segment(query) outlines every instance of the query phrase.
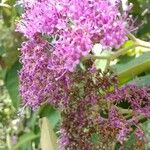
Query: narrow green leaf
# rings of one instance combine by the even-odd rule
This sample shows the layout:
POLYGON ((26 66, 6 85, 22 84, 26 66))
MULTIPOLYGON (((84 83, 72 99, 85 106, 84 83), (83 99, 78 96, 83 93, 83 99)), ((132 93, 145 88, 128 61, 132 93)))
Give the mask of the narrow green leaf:
POLYGON ((48 119, 45 117, 43 119, 42 117, 41 132, 41 142, 40 140, 41 144, 41 149, 44 150, 58 150, 57 141, 55 133, 54 133, 53 129, 49 123, 48 119))
POLYGON ((117 74, 119 78, 119 83, 122 84, 132 79, 136 76, 146 71, 150 70, 150 52, 147 52, 142 55, 124 64, 117 64, 113 66, 112 67, 113 70, 116 71, 117 74))
POLYGON ((8 91, 11 99, 12 101, 13 106, 17 109, 19 105, 20 102, 18 88, 18 78, 17 71, 20 69, 20 65, 18 61, 12 66, 13 67, 9 69, 6 74, 5 80, 5 84, 8 91))
POLYGON ((19 148, 20 148, 27 143, 39 137, 40 135, 39 134, 35 134, 31 132, 30 133, 26 133, 22 135, 19 139, 18 143, 13 147, 13 150, 19 150, 19 148))

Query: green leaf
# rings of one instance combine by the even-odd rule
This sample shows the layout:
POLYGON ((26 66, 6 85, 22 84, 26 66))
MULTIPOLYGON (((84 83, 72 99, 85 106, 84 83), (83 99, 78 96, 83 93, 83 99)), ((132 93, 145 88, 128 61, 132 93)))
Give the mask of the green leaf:
POLYGON ((150 70, 150 52, 147 52, 142 55, 124 64, 117 64, 113 66, 112 67, 113 70, 116 71, 117 74, 119 79, 119 83, 122 84, 132 79, 136 76, 146 71, 150 70))
POLYGON ((13 106, 17 109, 19 105, 20 101, 18 87, 18 77, 17 73, 20 68, 20 64, 18 61, 7 71, 5 79, 5 84, 9 94, 12 101, 13 106))
POLYGON ((4 46, 3 48, 1 45, 0 50, 0 56, 2 56, 5 52, 4 46))
POLYGON ((57 139, 52 127, 49 123, 48 119, 45 117, 43 118, 42 118, 41 133, 41 149, 44 150, 58 150, 57 141, 57 139))
POLYGON ((134 134, 133 133, 129 136, 128 140, 124 143, 124 148, 128 150, 131 148, 133 149, 131 150, 136 150, 136 145, 135 147, 136 140, 134 134))
POLYGON ((18 143, 13 147, 13 150, 17 150, 21 147, 28 143, 29 142, 30 142, 35 139, 39 137, 40 135, 39 134, 35 134, 32 132, 28 133, 26 133, 22 135, 19 139, 18 143))
POLYGON ((60 112, 52 107, 53 106, 47 105, 43 105, 41 108, 39 113, 40 117, 47 117, 49 121, 53 128, 54 128, 61 118, 60 113, 60 112))
POLYGON ((99 134, 95 133, 93 134, 92 134, 91 138, 92 142, 95 146, 98 145, 101 138, 99 134))
POLYGON ((149 150, 150 148, 150 120, 148 120, 143 124, 143 128, 146 136, 147 142, 145 145, 145 150, 149 150))
POLYGON ((139 77, 138 77, 130 82, 129 83, 133 84, 131 83, 135 84, 134 83, 140 86, 150 86, 150 74, 145 76, 139 77))

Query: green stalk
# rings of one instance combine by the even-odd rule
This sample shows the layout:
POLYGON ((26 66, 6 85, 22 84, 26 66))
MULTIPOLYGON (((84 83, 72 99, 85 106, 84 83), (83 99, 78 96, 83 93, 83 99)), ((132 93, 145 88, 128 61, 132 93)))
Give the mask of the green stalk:
POLYGON ((95 60, 98 59, 106 59, 107 61, 107 63, 105 67, 105 70, 106 72, 110 65, 110 62, 116 59, 120 56, 125 55, 128 51, 133 49, 137 47, 141 47, 150 49, 150 42, 148 42, 138 39, 132 34, 128 31, 126 31, 126 32, 128 36, 133 42, 133 44, 131 46, 123 48, 112 54, 108 56, 98 56, 92 55, 90 54, 82 59, 83 60, 91 59, 95 60))

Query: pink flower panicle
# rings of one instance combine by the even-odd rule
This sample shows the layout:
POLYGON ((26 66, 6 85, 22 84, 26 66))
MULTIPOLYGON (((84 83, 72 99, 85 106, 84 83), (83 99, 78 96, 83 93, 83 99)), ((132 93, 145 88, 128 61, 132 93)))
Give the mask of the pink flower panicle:
POLYGON ((41 0, 35 0, 31 1, 27 0, 20 0, 19 2, 24 8, 24 12, 21 17, 21 19, 17 24, 17 31, 21 32, 27 38, 27 42, 22 44, 21 53, 21 63, 24 65, 20 72, 20 87, 21 95, 25 103, 32 106, 37 106, 46 100, 52 104, 59 105, 61 102, 61 105, 67 104, 69 100, 68 96, 65 92, 71 79, 68 74, 71 72, 75 71, 75 69, 80 62, 82 57, 86 56, 90 53, 92 48, 95 43, 99 43, 103 45, 103 47, 109 47, 113 48, 122 45, 127 38, 125 32, 127 24, 124 18, 124 14, 121 14, 119 10, 119 3, 116 4, 117 1, 101 0, 41 0), (62 85, 65 84, 65 87, 62 85))
POLYGON ((31 1, 27 0, 23 0, 20 2, 24 7, 24 12, 20 20, 17 25, 17 31, 21 32, 25 36, 30 40, 37 34, 46 35, 51 36, 55 38, 51 44, 54 46, 53 52, 55 56, 59 58, 62 64, 60 68, 72 72, 76 68, 77 64, 79 64, 81 57, 85 56, 89 54, 92 48, 95 43, 99 43, 104 46, 102 47, 117 48, 121 45, 127 40, 126 31, 125 31, 128 26, 126 20, 125 22, 124 14, 121 14, 119 10, 119 6, 113 3, 108 0, 55 0, 37 0, 31 1))
MULTIPOLYGON (((24 64, 19 74, 20 78, 20 90, 21 96, 25 104, 34 108, 39 106, 46 102, 62 110, 62 119, 59 142, 62 150, 66 148, 70 150, 79 149, 85 149, 92 150, 96 148, 101 150, 104 146, 102 143, 110 142, 114 138, 122 144, 131 132, 132 126, 137 127, 136 123, 140 122, 136 117, 139 113, 146 117, 150 117, 149 109, 150 107, 149 91, 145 88, 140 88, 134 85, 131 85, 120 88, 116 88, 117 83, 116 78, 95 69, 92 60, 82 62, 85 68, 84 72, 78 65, 81 63, 81 58, 90 54, 94 44, 99 43, 105 48, 118 48, 127 40, 126 31, 128 25, 125 19, 128 13, 127 11, 122 13, 119 11, 121 2, 117 0, 112 1, 108 0, 35 0, 31 1, 27 0, 21 0, 19 3, 23 6, 24 12, 21 17, 21 19, 17 24, 17 31, 21 32, 27 38, 26 42, 22 43, 20 63, 24 64), (131 119, 126 118, 124 114, 118 109, 119 102, 126 101, 130 104, 130 108, 136 113, 131 115, 131 119), (95 133, 103 136, 102 142, 96 146, 92 143, 91 138, 95 133), (109 93, 110 87, 116 89, 111 93, 109 93), (110 109, 108 109, 107 101, 111 103, 110 109)), ((143 137, 141 130, 135 133, 138 138, 143 137)))
POLYGON ((68 96, 67 96, 65 91, 69 88, 70 80, 68 76, 64 76, 57 81, 56 79, 61 76, 64 72, 58 71, 60 72, 52 70, 50 66, 53 64, 51 57, 52 57, 50 52, 48 48, 49 48, 47 41, 44 41, 40 39, 35 39, 23 43, 21 51, 22 53, 20 60, 23 65, 22 69, 21 69, 19 74, 20 78, 20 92, 23 100, 25 104, 34 108, 38 107, 40 105, 46 101, 51 104, 55 105, 56 106, 65 106, 68 102, 68 96), (64 101, 61 100, 63 99, 64 101))

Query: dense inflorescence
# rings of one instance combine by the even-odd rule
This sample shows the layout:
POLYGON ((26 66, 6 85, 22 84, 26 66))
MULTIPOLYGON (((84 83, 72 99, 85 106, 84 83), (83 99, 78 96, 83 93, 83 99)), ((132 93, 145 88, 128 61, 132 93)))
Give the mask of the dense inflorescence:
POLYGON ((119 8, 118 3, 111 3, 110 1, 102 0, 99 1, 93 0, 80 1, 76 0, 53 0, 55 1, 47 0, 35 0, 33 1, 24 0, 20 1, 24 8, 24 12, 20 20, 17 24, 17 31, 22 32, 27 39, 27 41, 22 44, 21 53, 21 63, 24 65, 20 72, 20 87, 21 95, 25 103, 26 104, 36 108, 39 105, 44 101, 48 100, 52 104, 58 104, 62 103, 62 105, 67 103, 69 99, 65 91, 67 87, 70 83, 69 74, 74 71, 78 64, 79 64, 82 57, 88 55, 91 51, 92 48, 95 43, 101 43, 105 47, 111 47, 111 48, 120 46, 127 38, 125 33, 126 23, 124 19, 125 15, 123 15, 119 12, 119 8), (66 86, 62 85, 65 84, 66 86))
POLYGON ((127 39, 126 32, 128 25, 125 20, 129 12, 124 12, 120 13, 120 1, 116 0, 112 1, 108 0, 35 0, 31 1, 27 0, 21 0, 19 3, 23 6, 24 12, 20 20, 17 24, 17 31, 21 32, 27 38, 26 42, 22 43, 20 63, 24 64, 19 74, 20 78, 20 93, 25 105, 36 108, 46 102, 61 110, 63 121, 62 119, 59 139, 60 149, 69 149, 67 150, 84 149, 90 150, 97 149, 112 149, 112 145, 110 143, 118 142, 122 145, 129 135, 136 127, 135 136, 139 141, 143 141, 144 137, 144 133, 138 124, 140 122, 141 116, 150 117, 149 109, 150 103, 150 91, 146 88, 141 88, 135 85, 128 85, 121 88, 118 87, 116 77, 110 73, 103 73, 94 66, 94 60, 81 59, 92 53, 93 46, 98 43, 102 45, 102 48, 109 49, 120 47, 127 39), (96 144, 91 140, 94 135, 102 137, 96 144), (120 104, 127 101, 128 105, 128 109, 124 113, 125 109, 120 104))
POLYGON ((144 115, 146 117, 150 117, 150 91, 149 89, 145 87, 141 88, 135 85, 127 85, 127 86, 120 88, 116 88, 114 92, 112 93, 107 94, 107 96, 105 98, 109 101, 114 103, 127 102, 129 105, 129 109, 132 109, 133 111, 133 113, 140 114, 144 115))
MULTIPOLYGON (((68 103, 68 96, 66 93, 67 89, 69 89, 69 87, 71 80, 67 74, 64 77, 63 74, 65 72, 53 70, 51 66, 54 65, 51 53, 49 50, 50 47, 49 47, 48 43, 37 36, 34 40, 31 40, 23 43, 23 46, 21 50, 22 54, 21 61, 23 65, 23 66, 19 74, 20 76, 20 92, 24 101, 25 104, 34 108, 47 101, 49 103, 58 107, 58 106, 63 107, 68 103)), ((58 59, 57 64, 57 65, 60 63, 58 59)), ((56 64, 56 60, 55 58, 55 62, 56 64)))
POLYGON ((135 85, 128 85, 121 88, 117 88, 116 78, 112 76, 108 76, 105 74, 100 74, 97 72, 91 74, 94 76, 91 76, 89 71, 85 71, 84 77, 81 73, 76 75, 74 82, 76 86, 72 86, 73 90, 71 90, 70 95, 72 97, 68 107, 62 113, 63 121, 61 125, 61 129, 60 131, 61 135, 59 141, 60 149, 64 150, 65 149, 73 150, 78 148, 82 150, 86 148, 86 149, 90 150, 97 149, 97 150, 102 149, 106 150, 112 149, 112 142, 118 142, 122 144, 127 140, 131 133, 134 133, 135 137, 140 144, 145 143, 146 139, 145 138, 144 132, 139 124, 144 117, 148 117, 149 112, 149 106, 147 106, 149 102, 149 97, 150 92, 148 88, 142 88, 135 85), (129 105, 130 109, 125 109, 118 105, 125 99, 127 100, 127 97, 132 99, 129 105), (100 136, 98 143, 94 144, 92 141, 92 137, 95 135, 100 136), (111 100, 116 100, 111 95, 118 97, 118 99, 116 99, 117 103, 114 101, 112 102, 111 100), (136 107, 139 106, 137 112, 132 106, 136 107), (113 91, 111 91, 112 86, 114 87, 116 85, 113 91), (148 113, 148 114, 144 113, 143 114, 143 110, 148 113), (144 102, 140 101, 142 97, 144 102), (107 101, 110 101, 109 106, 108 105, 107 101), (123 95, 126 94, 126 97, 123 95), (124 90, 124 92, 121 91, 124 90))
POLYGON ((82 57, 86 56, 90 53, 92 48, 95 43, 100 43, 104 47, 110 47, 112 48, 120 46, 127 38, 125 32, 127 25, 125 19, 126 13, 125 11, 122 15, 119 10, 119 2, 115 1, 112 2, 104 0, 96 1, 98 0, 60 0, 62 1, 56 0, 37 0, 31 1, 27 0, 23 0, 19 3, 24 7, 24 12, 20 20, 17 24, 17 31, 21 32, 28 40, 22 44, 21 53, 21 63, 24 65, 20 72, 20 87, 21 95, 25 103, 30 106, 35 107, 39 105, 46 100, 52 104, 58 104, 62 103, 62 108, 64 104, 68 103, 69 99, 65 92, 71 82, 68 74, 71 74, 80 63, 82 57), (58 99, 60 100, 58 103, 58 99))
POLYGON ((102 149, 106 150, 112 149, 112 142, 118 142, 122 144, 126 141, 132 132, 134 132, 136 139, 141 143, 146 142, 144 132, 139 124, 142 118, 149 115, 142 113, 143 108, 148 114, 149 108, 147 105, 149 102, 149 97, 150 92, 148 88, 142 88, 135 85, 128 85, 121 88, 117 88, 117 82, 116 77, 105 74, 101 74, 100 71, 92 71, 95 69, 91 69, 83 73, 75 73, 72 78, 75 78, 74 82, 74 86, 71 87, 71 91, 69 92, 71 99, 68 106, 62 113, 63 120, 60 131, 61 135, 59 141, 60 149, 64 150, 65 148, 71 150, 79 148, 80 149, 86 149, 90 150, 97 149, 97 150, 102 149), (130 109, 125 109, 118 105, 125 99, 127 100, 127 98, 133 98, 129 105, 130 109), (92 137, 95 135, 100 136, 98 143, 94 144, 92 141, 92 137), (136 109, 132 108, 133 105, 134 107, 140 106, 140 111, 136 109), (117 97, 112 99, 112 95, 117 97), (136 106, 135 106, 135 103, 139 103, 136 106), (141 101, 143 98, 144 102, 141 101), (110 101, 110 103, 106 102, 110 101), (117 102, 116 104, 115 99, 117 102), (124 90, 124 92, 121 91, 124 90))
MULTIPOLYGON (((116 84, 116 80, 114 76, 110 77, 110 76, 106 74, 100 73, 100 71, 96 71, 95 68, 92 68, 88 69, 84 72, 75 72, 73 76, 72 77, 74 85, 72 85, 71 90, 68 94, 69 94, 71 99, 70 100, 68 107, 62 112, 63 121, 61 125, 61 131, 60 129, 61 135, 59 141, 60 145, 60 149, 64 150, 65 148, 70 150, 79 149, 83 150, 86 149, 90 150, 102 148, 103 144, 99 143, 96 145, 93 144, 91 139, 94 134, 101 134, 102 129, 103 127, 103 123, 101 123, 101 121, 100 112, 104 113, 107 108, 107 105, 104 100, 102 100, 103 93, 105 93, 110 90, 109 89, 111 85, 116 84), (100 92, 99 89, 100 85, 101 87, 100 92)), ((106 140, 109 137, 106 137, 102 140, 106 140)), ((102 118, 106 121, 107 119, 102 118)))
POLYGON ((119 6, 115 5, 109 1, 105 0, 53 0, 55 1, 49 0, 38 1, 36 0, 31 2, 23 0, 23 4, 25 11, 22 16, 22 18, 17 25, 17 30, 23 33, 29 40, 33 38, 36 34, 40 33, 43 36, 47 35, 53 38, 53 40, 51 43, 53 46, 53 54, 60 59, 61 63, 62 61, 61 69, 72 71, 74 70, 76 66, 79 62, 80 58, 89 54, 92 48, 95 43, 102 43, 103 47, 107 47, 111 48, 118 47, 124 43, 127 39, 125 30, 127 26, 125 19, 127 13, 121 14, 119 11, 119 6))
POLYGON ((122 125, 118 122, 121 122, 116 118, 114 118, 119 128, 122 128, 121 132, 118 135, 117 140, 121 143, 123 143, 126 139, 129 133, 134 131, 134 128, 138 128, 135 131, 135 136, 137 140, 141 142, 145 142, 146 141, 145 137, 144 132, 141 127, 138 123, 144 118, 149 118, 150 116, 150 89, 147 87, 140 87, 134 84, 129 84, 119 88, 115 88, 113 91, 108 93, 104 96, 106 101, 107 101, 111 103, 111 105, 114 105, 116 110, 121 113, 124 117, 124 122, 122 125), (127 107, 126 108, 126 109, 122 107, 123 106, 127 107), (124 104, 126 105, 121 105, 124 104))

